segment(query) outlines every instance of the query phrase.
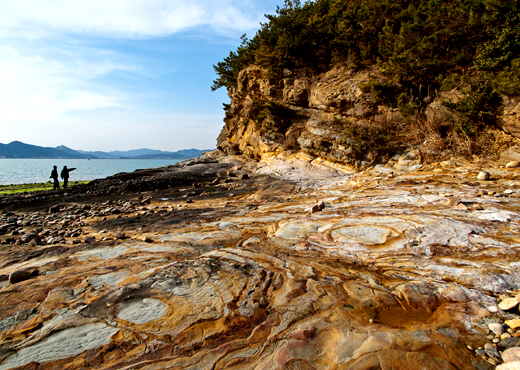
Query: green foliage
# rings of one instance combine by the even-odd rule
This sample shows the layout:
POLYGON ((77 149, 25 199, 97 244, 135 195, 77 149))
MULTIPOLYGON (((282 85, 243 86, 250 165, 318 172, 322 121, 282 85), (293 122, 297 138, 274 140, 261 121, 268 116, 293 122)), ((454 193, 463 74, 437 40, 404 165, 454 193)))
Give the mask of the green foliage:
POLYGON ((398 109, 401 114, 405 120, 409 120, 416 115, 419 109, 419 105, 414 102, 406 93, 401 93, 397 99, 397 103, 398 109))
POLYGON ((257 111, 256 122, 265 130, 269 132, 279 132, 283 133, 290 124, 293 116, 293 111, 282 104, 275 101, 268 101, 262 104, 257 104, 255 110, 257 111))
POLYGON ((393 106, 397 106, 397 99, 401 91, 402 87, 398 86, 392 81, 383 81, 370 78, 368 82, 360 84, 360 88, 363 92, 367 93, 371 93, 373 98, 376 103, 382 103, 387 104, 393 106))
POLYGON ((402 148, 398 142, 396 133, 402 129, 397 122, 387 122, 384 124, 362 124, 353 122, 349 120, 334 117, 332 122, 335 127, 341 131, 345 139, 349 144, 355 158, 360 159, 366 158, 370 152, 376 156, 381 155, 391 155, 402 148))
POLYGON ((458 84, 461 80, 461 75, 457 73, 453 73, 446 77, 442 76, 444 75, 439 75, 436 79, 439 85, 439 90, 442 91, 450 91, 454 89, 458 84))
POLYGON ((511 61, 511 66, 505 67, 503 70, 496 73, 491 77, 491 82, 494 88, 501 93, 511 96, 520 96, 520 57, 511 61))
POLYGON ((237 80, 240 70, 252 63, 253 63, 254 59, 252 55, 252 49, 254 48, 254 44, 244 35, 241 36, 242 43, 238 48, 236 53, 231 51, 228 57, 225 57, 223 61, 219 62, 215 65, 213 67, 218 76, 218 77, 213 83, 211 90, 214 91, 221 87, 226 87, 228 88, 237 85, 237 80))
POLYGON ((456 113, 458 117, 457 124, 455 128, 456 132, 470 137, 487 126, 496 126, 497 122, 497 117, 502 113, 503 105, 501 96, 490 86, 486 84, 473 84, 469 90, 465 91, 466 95, 465 98, 457 102, 445 102, 444 105, 450 110, 456 113))
MULTIPOLYGON (((301 69, 316 73, 330 68, 333 64, 342 63, 355 67, 377 61, 391 80, 403 87, 405 92, 412 88, 417 98, 424 99, 426 92, 441 87, 438 75, 453 76, 472 69, 487 72, 490 79, 505 79, 504 73, 514 74, 513 62, 520 57, 520 0, 505 1, 498 0, 318 0, 305 2, 286 0, 283 7, 278 7, 275 15, 266 15, 267 21, 250 41, 244 35, 239 48, 214 67, 218 76, 211 89, 236 86, 236 78, 240 70, 253 63, 269 67, 273 76, 278 75, 284 68, 301 69)), ((503 91, 511 91, 510 87, 503 91)))
MULTIPOLYGON (((53 186, 50 181, 46 183, 19 184, 17 185, 10 184, 12 185, 0 185, 0 195, 4 195, 24 193, 30 193, 34 192, 52 190, 53 186)), ((71 186, 90 183, 88 181, 78 181, 74 182, 69 182, 70 187, 71 186)))

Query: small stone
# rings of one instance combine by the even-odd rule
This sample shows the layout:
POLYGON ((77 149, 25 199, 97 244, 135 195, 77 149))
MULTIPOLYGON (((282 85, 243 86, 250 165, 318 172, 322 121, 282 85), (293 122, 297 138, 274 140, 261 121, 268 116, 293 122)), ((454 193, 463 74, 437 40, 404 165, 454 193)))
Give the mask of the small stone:
POLYGON ((321 211, 321 210, 318 204, 316 204, 312 206, 310 212, 312 214, 316 213, 317 212, 321 211))
POLYGON ((486 359, 487 362, 495 366, 499 364, 499 363, 496 358, 491 357, 491 358, 486 359))
POLYGON ((507 311, 512 309, 518 306, 519 303, 517 299, 515 298, 506 298, 499 303, 499 308, 505 311, 507 311))
POLYGON ((21 270, 19 271, 13 271, 9 276, 9 283, 12 284, 27 280, 32 277, 38 276, 39 273, 37 269, 32 271, 28 270, 21 270))
POLYGON ((35 239, 32 239, 28 244, 29 246, 34 247, 38 245, 35 239))
POLYGON ((490 173, 485 171, 481 171, 477 176, 477 179, 480 180, 489 180, 490 178, 490 173))
POLYGON ((511 189, 505 189, 503 193, 508 195, 513 193, 515 191, 511 189))
POLYGON ((498 323, 490 323, 489 325, 488 323, 488 328, 494 333, 498 336, 502 335, 504 332, 504 327, 502 324, 498 323))
POLYGON ((500 342, 500 338, 494 338, 492 341, 492 343, 496 344, 500 342))
POLYGON ((477 349, 476 348, 475 353, 478 355, 482 357, 486 356, 486 351, 482 349, 477 349))
POLYGON ((457 204, 454 208, 460 210, 466 210, 467 212, 468 208, 465 204, 461 203, 457 204))
POLYGON ((121 232, 119 233, 118 233, 115 235, 116 239, 125 239, 127 238, 125 234, 126 233, 121 232))
POLYGON ((91 243, 95 242, 95 237, 93 236, 87 236, 86 238, 85 236, 84 242, 87 243, 91 243))
POLYGON ((154 240, 151 238, 147 236, 143 238, 143 241, 147 243, 153 243, 154 240))
POLYGON ((520 161, 510 161, 512 162, 507 163, 505 167, 508 168, 516 168, 520 167, 520 161))
POLYGON ((469 208, 472 211, 477 211, 482 210, 484 209, 482 205, 477 203, 473 203, 475 204, 471 204, 469 208))
POLYGON ((191 199, 187 199, 186 203, 193 203, 195 202, 191 199))
POLYGON ((472 351, 474 350, 474 347, 471 345, 467 345, 467 348, 472 351))
POLYGON ((494 345, 490 343, 486 343, 485 346, 485 351, 487 355, 491 358, 500 359, 501 357, 498 351, 494 345))
POLYGON ((502 349, 506 349, 520 346, 520 338, 512 337, 508 338, 505 338, 500 341, 497 346, 502 349))
POLYGON ((520 319, 514 319, 510 320, 506 320, 505 323, 508 326, 512 329, 515 329, 520 328, 520 319))
POLYGON ((80 244, 81 242, 81 240, 79 239, 73 239, 72 242, 72 244, 77 245, 75 244, 80 244))

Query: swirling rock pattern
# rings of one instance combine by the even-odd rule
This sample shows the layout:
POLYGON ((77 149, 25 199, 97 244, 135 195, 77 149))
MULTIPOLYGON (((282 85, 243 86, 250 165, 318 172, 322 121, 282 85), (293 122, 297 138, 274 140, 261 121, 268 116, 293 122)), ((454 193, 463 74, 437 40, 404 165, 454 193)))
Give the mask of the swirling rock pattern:
POLYGON ((123 214, 102 212, 107 208, 91 202, 101 215, 81 219, 83 235, 97 236, 93 244, 51 244, 34 247, 2 245, 0 275, 6 277, 15 270, 37 269, 40 274, 11 285, 5 278, 0 283, 0 369, 24 368, 45 369, 356 369, 494 369, 492 352, 480 356, 470 349, 490 345, 488 324, 516 318, 516 313, 502 311, 498 306, 501 294, 520 292, 518 220, 519 205, 518 180, 514 169, 503 169, 498 180, 482 182, 475 180, 480 169, 467 167, 454 178, 451 173, 430 168, 388 177, 370 173, 342 173, 319 167, 308 171, 309 163, 294 158, 292 162, 275 159, 260 164, 253 179, 226 183, 224 193, 218 185, 203 185, 203 192, 217 194, 194 196, 194 203, 170 204, 182 201, 186 189, 168 189, 168 194, 155 194, 145 206, 123 214), (320 212, 308 212, 320 200, 326 205, 320 212), (111 237, 123 229, 127 238, 123 240, 111 237), (14 247, 25 248, 22 256, 14 247))

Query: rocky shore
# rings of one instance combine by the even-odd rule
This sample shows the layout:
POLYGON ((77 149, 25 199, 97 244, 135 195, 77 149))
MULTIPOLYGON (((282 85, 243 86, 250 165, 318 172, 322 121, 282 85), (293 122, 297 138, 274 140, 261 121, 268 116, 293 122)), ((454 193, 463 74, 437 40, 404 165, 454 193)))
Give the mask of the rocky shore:
POLYGON ((410 152, 394 159, 391 165, 369 167, 361 172, 331 167, 304 155, 265 156, 260 161, 216 151, 172 166, 121 174, 71 189, 0 198, 0 369, 356 369, 517 369, 520 364, 520 285, 519 252, 520 173, 515 165, 499 167, 497 163, 472 164, 455 160, 425 165, 410 152))

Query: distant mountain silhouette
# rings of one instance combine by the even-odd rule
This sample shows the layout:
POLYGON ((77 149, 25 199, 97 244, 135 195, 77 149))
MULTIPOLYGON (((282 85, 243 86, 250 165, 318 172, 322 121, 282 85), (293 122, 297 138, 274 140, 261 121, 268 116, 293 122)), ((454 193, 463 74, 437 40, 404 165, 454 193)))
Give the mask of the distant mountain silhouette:
POLYGON ((23 143, 19 141, 14 141, 8 144, 0 144, 0 157, 9 158, 71 158, 75 159, 80 158, 84 158, 83 154, 77 153, 68 153, 63 151, 56 148, 44 147, 37 146, 23 143))
POLYGON ((70 155, 77 156, 79 157, 77 158, 95 159, 99 157, 96 156, 91 154, 84 154, 80 152, 69 148, 63 145, 56 147, 55 149, 59 150, 70 155))
POLYGON ((75 150, 62 145, 55 148, 37 146, 23 143, 19 141, 14 141, 8 144, 4 144, 0 143, 0 158, 52 158, 75 159, 121 159, 125 158, 130 159, 187 159, 200 156, 203 153, 210 150, 187 149, 176 152, 166 152, 158 150, 148 149, 138 149, 126 151, 111 151, 111 152, 75 150))
POLYGON ((125 151, 112 151, 108 152, 94 151, 88 151, 78 150, 78 152, 84 155, 93 155, 98 158, 109 159, 187 159, 197 157, 206 152, 214 149, 198 150, 200 149, 186 149, 175 152, 168 152, 157 150, 143 148, 141 149, 137 149, 125 151))

